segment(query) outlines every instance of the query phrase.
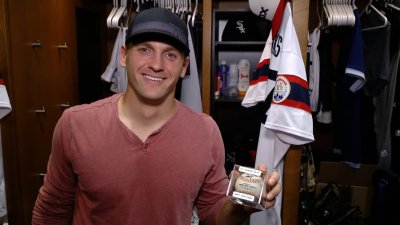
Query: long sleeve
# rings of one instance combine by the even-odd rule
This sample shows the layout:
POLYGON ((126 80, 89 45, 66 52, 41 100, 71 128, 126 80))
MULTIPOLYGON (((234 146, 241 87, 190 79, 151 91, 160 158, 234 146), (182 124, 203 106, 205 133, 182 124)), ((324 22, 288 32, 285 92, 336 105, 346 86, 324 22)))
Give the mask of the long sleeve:
POLYGON ((47 173, 44 180, 44 184, 41 188, 33 210, 32 221, 32 225, 37 225, 41 224, 45 225, 52 224, 54 225, 59 224, 67 224, 69 218, 72 214, 73 207, 75 196, 75 187, 76 183, 72 167, 69 160, 70 142, 71 142, 70 137, 69 126, 65 115, 63 115, 57 124, 54 131, 52 149, 47 168, 47 173))

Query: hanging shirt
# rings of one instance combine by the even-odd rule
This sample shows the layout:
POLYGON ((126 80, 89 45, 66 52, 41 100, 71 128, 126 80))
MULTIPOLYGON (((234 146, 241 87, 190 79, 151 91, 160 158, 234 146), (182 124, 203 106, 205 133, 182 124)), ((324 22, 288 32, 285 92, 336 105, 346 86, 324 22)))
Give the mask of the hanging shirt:
MULTIPOLYGON (((261 123, 256 158, 256 166, 260 163, 265 163, 269 171, 276 170, 283 175, 283 158, 291 144, 298 145, 308 143, 314 140, 313 131, 313 125, 309 101, 308 86, 304 64, 301 52, 292 19, 291 3, 281 0, 272 22, 271 37, 272 43, 267 41, 263 54, 257 69, 264 68, 266 74, 261 82, 254 81, 254 83, 248 90, 241 105, 249 107, 258 103, 254 101, 265 101, 266 97, 272 90, 271 86, 273 85, 273 90, 272 101, 267 113, 267 118, 265 123, 261 123), (257 86, 253 86, 262 84, 267 89, 259 91, 260 97, 256 96, 257 91, 253 91, 257 86), (268 57, 270 57, 268 69, 268 57)), ((281 209, 282 195, 280 194, 276 200, 276 204, 274 208, 251 214, 250 224, 255 225, 260 225, 281 224, 281 217, 280 213, 281 209)))
POLYGON ((310 99, 310 105, 312 112, 317 112, 318 110, 319 94, 319 89, 320 85, 319 81, 320 75, 320 62, 318 49, 320 34, 320 27, 316 27, 313 31, 309 36, 309 45, 310 43, 309 50, 309 77, 310 99))
POLYGON ((280 139, 288 144, 299 145, 308 143, 314 140, 313 131, 313 124, 309 101, 309 95, 307 79, 303 60, 296 32, 293 24, 291 6, 290 2, 287 2, 280 29, 276 37, 273 41, 273 45, 270 69, 278 72, 277 73, 276 81, 273 96, 273 100, 270 108, 267 113, 267 119, 265 123, 265 127, 273 130, 280 139))
POLYGON ((333 99, 332 90, 333 83, 332 79, 334 71, 333 65, 331 61, 332 49, 332 41, 330 36, 327 30, 321 29, 319 40, 318 50, 319 56, 319 87, 320 85, 318 96, 318 111, 316 117, 316 122, 327 124, 333 123, 332 122, 333 99))
POLYGON ((0 77, 0 119, 4 118, 6 115, 10 113, 12 109, 8 95, 5 84, 4 80, 0 77))
POLYGON ((188 33, 189 34, 188 39, 190 54, 189 52, 190 62, 189 68, 190 74, 185 76, 182 81, 181 94, 180 101, 187 105, 188 107, 197 112, 203 112, 202 106, 200 86, 199 78, 195 53, 191 33, 191 31, 189 27, 189 23, 187 23, 188 33))
MULTIPOLYGON (((5 187, 4 177, 3 160, 2 142, 1 139, 1 128, 0 131, 0 217, 6 216, 7 212, 6 198, 5 187)), ((0 76, 0 119, 4 118, 7 114, 9 114, 12 109, 8 95, 4 81, 0 76)))
POLYGON ((354 76, 355 73, 349 74, 348 67, 359 68, 359 71, 363 71, 364 63, 360 60, 364 59, 363 54, 364 51, 362 43, 362 38, 360 26, 359 17, 356 8, 355 12, 356 20, 354 27, 350 30, 341 30, 338 34, 340 41, 340 46, 337 67, 337 72, 335 75, 335 107, 333 112, 334 118, 334 134, 333 153, 340 155, 343 162, 347 165, 356 169, 360 167, 363 152, 363 148, 370 146, 375 146, 374 137, 364 138, 362 137, 368 135, 372 123, 372 117, 369 117, 369 109, 367 108, 362 94, 366 87, 361 88, 354 88, 361 77, 354 76), (364 106, 364 110, 360 109, 364 106), (367 121, 362 123, 360 121, 367 121))
POLYGON ((126 34, 126 29, 125 27, 121 27, 117 35, 114 46, 110 61, 104 72, 101 76, 101 78, 105 81, 110 82, 111 84, 110 90, 114 92, 115 93, 124 93, 127 87, 127 76, 126 69, 120 65, 119 60, 121 46, 124 45, 125 38, 126 34))
POLYGON ((349 87, 350 91, 354 92, 360 89, 364 86, 365 80, 364 70, 365 70, 364 64, 363 47, 363 38, 360 21, 360 17, 358 8, 355 8, 353 12, 355 16, 355 23, 353 29, 353 36, 351 44, 351 49, 350 49, 348 61, 345 70, 345 74, 349 76, 353 76, 355 79, 351 86, 349 87))
POLYGON ((361 18, 361 23, 364 28, 362 32, 362 41, 364 49, 365 70, 366 82, 364 89, 364 94, 367 96, 377 96, 382 89, 387 85, 390 79, 389 66, 390 59, 389 58, 389 48, 390 26, 390 22, 388 21, 387 25, 383 27, 375 25, 378 24, 382 24, 382 20, 380 15, 373 10, 371 10, 371 13, 364 13, 361 18))
POLYGON ((377 137, 377 145, 379 153, 379 166, 392 171, 399 175, 400 175, 400 170, 394 168, 399 168, 398 162, 399 160, 399 147, 392 145, 394 139, 399 143, 400 132, 397 134, 391 131, 400 130, 398 124, 399 118, 398 101, 395 103, 395 93, 399 91, 399 80, 398 75, 399 71, 400 49, 400 35, 396 31, 400 29, 400 16, 394 11, 388 10, 385 15, 390 22, 391 30, 389 39, 391 44, 388 47, 390 54, 389 55, 390 60, 389 75, 390 79, 387 86, 383 88, 380 94, 373 99, 373 103, 375 108, 374 118, 375 130, 377 137), (398 114, 394 113, 394 109, 398 114), (397 125, 395 125, 394 121, 396 121, 397 125))

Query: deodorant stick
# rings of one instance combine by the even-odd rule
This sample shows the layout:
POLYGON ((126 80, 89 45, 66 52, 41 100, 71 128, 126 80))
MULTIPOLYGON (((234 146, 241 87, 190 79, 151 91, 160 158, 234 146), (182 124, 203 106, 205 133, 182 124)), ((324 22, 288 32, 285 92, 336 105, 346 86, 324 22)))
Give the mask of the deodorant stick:
POLYGON ((238 84, 239 96, 243 96, 245 95, 248 88, 249 88, 250 76, 250 63, 248 59, 241 59, 238 64, 239 74, 238 84))

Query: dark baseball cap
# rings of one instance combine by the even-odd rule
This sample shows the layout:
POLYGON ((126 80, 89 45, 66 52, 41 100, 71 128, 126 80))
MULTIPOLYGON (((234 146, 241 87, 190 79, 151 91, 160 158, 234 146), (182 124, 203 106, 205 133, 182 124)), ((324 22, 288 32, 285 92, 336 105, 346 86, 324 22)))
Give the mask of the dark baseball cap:
POLYGON ((126 45, 130 43, 138 43, 143 41, 154 40, 165 42, 170 44, 180 50, 184 51, 185 53, 189 53, 188 40, 188 33, 186 25, 184 21, 177 15, 168 9, 164 8, 151 8, 142 11, 138 13, 128 28, 125 41, 126 45))
POLYGON ((222 41, 266 41, 267 39, 270 28, 270 22, 260 18, 249 11, 238 13, 233 17, 229 18, 225 27, 222 34, 222 41))

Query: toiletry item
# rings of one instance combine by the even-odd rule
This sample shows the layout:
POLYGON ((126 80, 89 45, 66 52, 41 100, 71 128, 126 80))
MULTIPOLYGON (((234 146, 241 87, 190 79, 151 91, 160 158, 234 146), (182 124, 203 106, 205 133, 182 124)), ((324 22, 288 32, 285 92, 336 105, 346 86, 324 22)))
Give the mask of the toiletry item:
POLYGON ((229 92, 228 79, 229 81, 229 68, 225 60, 222 60, 220 65, 219 66, 219 70, 221 81, 221 88, 220 95, 227 96, 228 96, 229 92))
POLYGON ((238 92, 239 96, 243 96, 246 94, 248 87, 249 89, 250 77, 250 63, 248 59, 241 59, 238 64, 238 69, 239 73, 238 78, 238 92))
POLYGON ((239 74, 238 65, 239 64, 231 63, 229 66, 229 74, 228 85, 229 89, 228 94, 229 97, 234 97, 238 96, 238 81, 239 77, 238 72, 239 74))

